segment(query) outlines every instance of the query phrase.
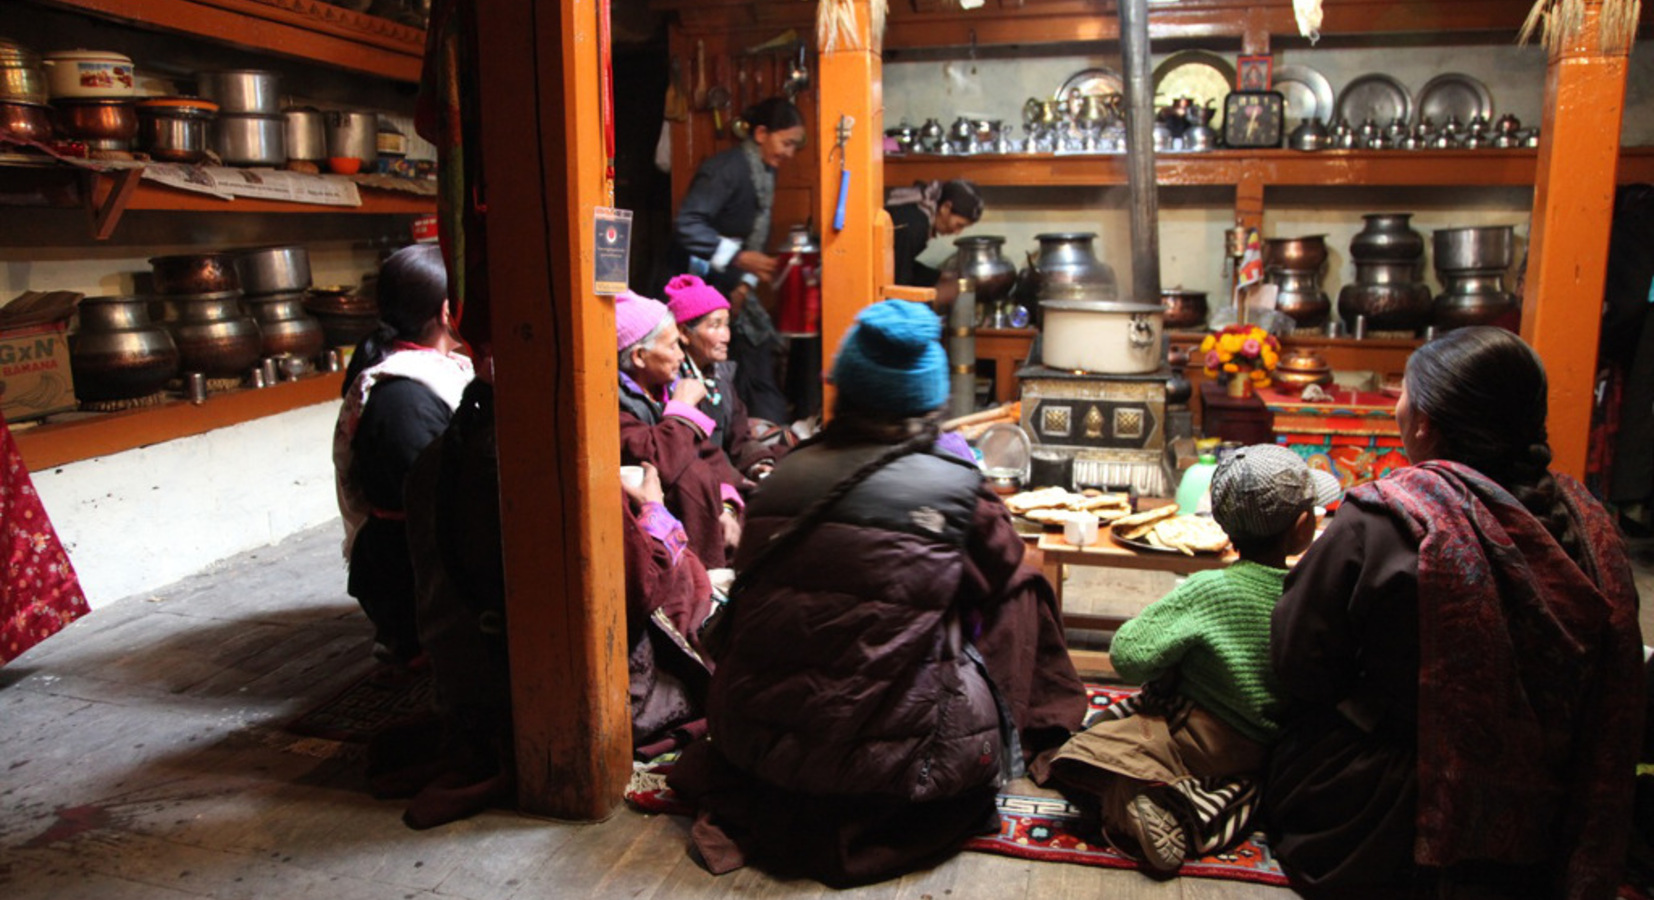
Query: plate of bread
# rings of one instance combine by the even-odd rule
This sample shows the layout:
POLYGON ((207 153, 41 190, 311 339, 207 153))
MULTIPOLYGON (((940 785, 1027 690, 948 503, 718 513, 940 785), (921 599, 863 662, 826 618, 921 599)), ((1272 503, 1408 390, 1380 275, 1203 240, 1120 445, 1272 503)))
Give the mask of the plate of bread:
POLYGON ((1023 492, 1006 497, 1003 501, 1014 515, 1043 526, 1061 528, 1069 521, 1081 517, 1092 517, 1105 524, 1132 513, 1130 497, 1123 493, 1110 493, 1093 490, 1075 492, 1059 487, 1046 487, 1023 492))
POLYGON ((1209 517, 1192 515, 1179 515, 1175 503, 1120 518, 1111 523, 1110 534, 1114 542, 1133 549, 1152 552, 1180 553, 1187 555, 1222 553, 1230 544, 1228 536, 1218 524, 1209 517))

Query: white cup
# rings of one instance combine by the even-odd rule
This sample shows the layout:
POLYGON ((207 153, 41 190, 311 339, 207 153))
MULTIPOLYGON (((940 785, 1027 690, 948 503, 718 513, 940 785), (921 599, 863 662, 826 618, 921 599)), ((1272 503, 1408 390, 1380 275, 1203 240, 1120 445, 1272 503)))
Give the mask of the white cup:
POLYGON ((629 487, 636 488, 642 486, 644 479, 644 469, 640 466, 636 466, 624 465, 620 467, 620 478, 623 485, 629 487))
POLYGON ((1064 538, 1067 543, 1077 546, 1086 546, 1096 542, 1099 537, 1099 521, 1095 515, 1079 515, 1069 518, 1064 524, 1064 538))

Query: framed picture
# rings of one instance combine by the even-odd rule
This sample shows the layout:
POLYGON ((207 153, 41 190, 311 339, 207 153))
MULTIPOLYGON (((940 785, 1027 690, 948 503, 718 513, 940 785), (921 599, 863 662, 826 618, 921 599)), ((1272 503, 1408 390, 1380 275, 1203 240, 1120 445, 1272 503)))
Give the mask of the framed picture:
POLYGON ((1238 91, 1266 91, 1272 88, 1272 57, 1268 55, 1245 56, 1238 57, 1236 72, 1238 91))
POLYGON ((1237 91, 1226 95, 1224 103, 1224 123, 1222 133, 1225 145, 1236 148, 1264 148, 1280 146, 1284 125, 1284 98, 1281 93, 1272 91, 1237 91))

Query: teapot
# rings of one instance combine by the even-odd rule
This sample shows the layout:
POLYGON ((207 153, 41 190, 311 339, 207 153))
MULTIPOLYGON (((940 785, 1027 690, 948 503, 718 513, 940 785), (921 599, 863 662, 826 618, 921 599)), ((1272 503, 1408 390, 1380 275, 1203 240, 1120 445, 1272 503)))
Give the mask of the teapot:
POLYGON ((943 127, 936 118, 928 118, 918 131, 918 144, 925 153, 935 153, 939 152, 944 142, 945 134, 943 127))
POLYGON ((958 153, 969 153, 971 149, 971 143, 976 131, 976 126, 973 121, 963 116, 959 116, 949 129, 948 134, 949 141, 958 153))
POLYGON ((1330 142, 1330 134, 1318 116, 1312 116, 1302 120, 1298 126, 1288 136, 1288 146, 1299 151, 1316 151, 1326 148, 1330 142))

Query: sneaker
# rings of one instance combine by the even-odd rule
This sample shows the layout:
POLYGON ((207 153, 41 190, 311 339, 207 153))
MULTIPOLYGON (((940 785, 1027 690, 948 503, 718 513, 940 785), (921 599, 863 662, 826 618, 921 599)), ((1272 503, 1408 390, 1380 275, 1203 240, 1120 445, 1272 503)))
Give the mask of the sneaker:
POLYGON ((1173 813, 1157 802, 1147 793, 1138 793, 1127 806, 1126 815, 1130 835, 1136 840, 1147 863, 1155 871, 1165 873, 1175 872, 1183 864, 1187 851, 1187 841, 1183 828, 1173 813))

